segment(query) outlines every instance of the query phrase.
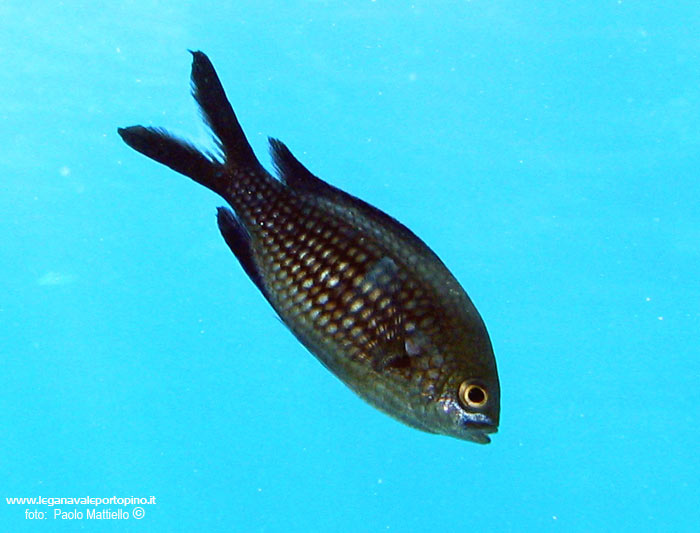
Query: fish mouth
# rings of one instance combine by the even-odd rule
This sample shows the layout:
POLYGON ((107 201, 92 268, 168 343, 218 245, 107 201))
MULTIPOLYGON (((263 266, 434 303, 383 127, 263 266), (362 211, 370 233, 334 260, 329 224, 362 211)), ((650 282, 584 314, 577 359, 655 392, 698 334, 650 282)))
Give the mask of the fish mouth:
POLYGON ((491 442, 491 439, 486 435, 496 433, 498 430, 498 426, 493 422, 489 416, 481 413, 471 413, 464 422, 463 426, 467 433, 467 438, 477 443, 483 444, 487 444, 491 442))
POLYGON ((465 440, 481 444, 488 444, 492 440, 486 435, 498 432, 498 415, 492 418, 489 414, 481 412, 466 412, 456 401, 448 400, 442 403, 442 410, 450 416, 450 427, 446 434, 465 440))
POLYGON ((467 428, 468 434, 468 439, 474 442, 481 444, 487 444, 491 442, 491 439, 486 434, 492 434, 498 432, 498 427, 490 425, 484 425, 481 427, 477 427, 471 426, 467 428))

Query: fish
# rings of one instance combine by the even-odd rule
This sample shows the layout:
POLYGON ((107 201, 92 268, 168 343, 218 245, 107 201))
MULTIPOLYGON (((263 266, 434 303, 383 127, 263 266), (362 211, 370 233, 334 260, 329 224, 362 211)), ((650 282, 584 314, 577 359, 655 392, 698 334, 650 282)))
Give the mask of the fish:
POLYGON ((434 252, 408 228, 379 209, 315 176, 278 139, 268 138, 276 176, 266 170, 253 152, 210 59, 202 51, 192 51, 191 92, 214 138, 216 151, 204 151, 163 129, 138 125, 117 129, 126 145, 217 193, 230 207, 217 207, 217 223, 224 240, 244 270, 289 330, 325 367, 369 404, 412 428, 486 445, 498 428, 500 412, 500 387, 494 353, 484 322, 464 289, 434 252))

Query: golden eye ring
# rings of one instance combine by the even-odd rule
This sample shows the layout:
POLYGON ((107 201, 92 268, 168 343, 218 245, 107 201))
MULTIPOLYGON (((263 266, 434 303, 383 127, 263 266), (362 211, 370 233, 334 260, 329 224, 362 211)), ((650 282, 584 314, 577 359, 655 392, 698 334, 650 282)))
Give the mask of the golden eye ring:
POLYGON ((475 408, 481 408, 485 406, 488 400, 488 394, 484 388, 478 384, 467 382, 463 382, 460 386, 458 394, 461 402, 463 406, 474 409, 475 408))

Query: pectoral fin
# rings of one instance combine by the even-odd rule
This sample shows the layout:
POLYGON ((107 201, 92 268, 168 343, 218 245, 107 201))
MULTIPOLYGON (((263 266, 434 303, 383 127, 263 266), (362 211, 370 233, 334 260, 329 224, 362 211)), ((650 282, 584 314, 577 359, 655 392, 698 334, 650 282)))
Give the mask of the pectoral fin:
POLYGON ((411 363, 405 348, 404 316, 399 306, 397 297, 400 290, 400 280, 398 276, 398 269, 393 260, 387 257, 383 257, 369 268, 358 288, 363 298, 367 299, 373 310, 372 315, 367 326, 373 340, 370 352, 371 365, 375 371, 380 372, 389 367, 404 367, 411 363))

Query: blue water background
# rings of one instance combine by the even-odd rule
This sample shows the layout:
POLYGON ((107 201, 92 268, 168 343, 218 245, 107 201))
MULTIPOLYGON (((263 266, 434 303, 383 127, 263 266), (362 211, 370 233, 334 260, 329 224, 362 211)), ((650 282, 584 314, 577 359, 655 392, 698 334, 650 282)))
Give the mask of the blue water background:
POLYGON ((325 1, 175 2, 26 2, 0 2, 0 432, 0 522, 4 531, 459 531, 699 531, 700 330, 700 6, 697 2, 325 1), (430 244, 465 286, 487 323, 495 347, 503 392, 501 428, 488 446, 419 433, 368 407, 322 367, 285 329, 238 265, 215 227, 216 195, 132 151, 118 138, 115 128, 139 123, 166 127, 206 148, 213 146, 189 93, 189 47, 209 54, 256 152, 269 169, 267 135, 281 138, 314 173, 396 216, 430 244), (157 496, 141 521, 54 520, 49 506, 7 505, 5 498, 89 496, 157 496), (40 524, 24 519, 30 506, 51 516, 40 524))

